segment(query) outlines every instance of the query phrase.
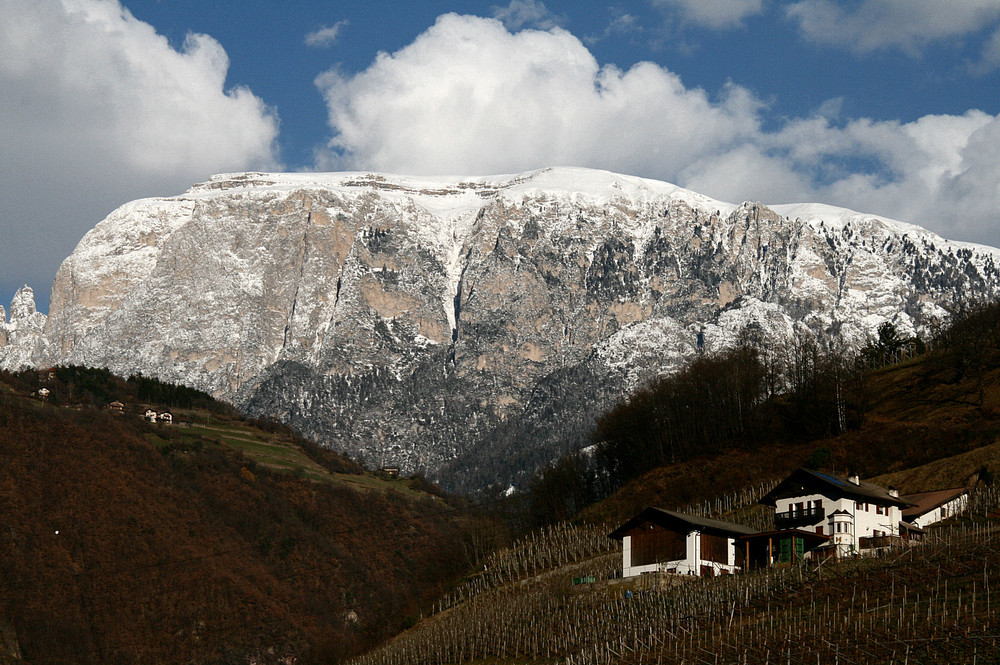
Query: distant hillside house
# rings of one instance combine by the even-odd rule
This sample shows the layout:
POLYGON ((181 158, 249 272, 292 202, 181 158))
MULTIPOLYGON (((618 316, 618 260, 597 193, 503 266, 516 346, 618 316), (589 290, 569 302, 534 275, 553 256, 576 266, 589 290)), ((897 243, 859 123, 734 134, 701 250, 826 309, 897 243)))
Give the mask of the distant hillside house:
POLYGON ((160 422, 166 424, 172 424, 172 415, 168 412, 162 412, 157 417, 160 422))
POLYGON ((905 522, 919 528, 923 528, 962 513, 967 508, 969 497, 969 490, 963 487, 905 495, 903 499, 909 501, 912 505, 902 511, 902 517, 905 522))
POLYGON ((799 468, 759 501, 775 508, 775 525, 779 530, 798 529, 830 537, 824 548, 831 555, 842 557, 892 545, 902 544, 901 531, 902 511, 910 507, 911 503, 899 497, 898 491, 862 481, 856 476, 845 478, 799 468))
POLYGON ((631 577, 650 572, 664 572, 688 575, 715 575, 737 572, 744 557, 742 549, 737 550, 738 538, 755 533, 753 529, 733 523, 690 515, 652 507, 648 507, 613 532, 609 537, 623 542, 623 577, 631 577))
POLYGON ((145 415, 144 413, 144 418, 152 422, 156 422, 158 415, 156 411, 152 410, 146 410, 145 415))
POLYGON ((120 413, 124 411, 125 404, 119 401, 112 401, 108 406, 109 410, 120 413))

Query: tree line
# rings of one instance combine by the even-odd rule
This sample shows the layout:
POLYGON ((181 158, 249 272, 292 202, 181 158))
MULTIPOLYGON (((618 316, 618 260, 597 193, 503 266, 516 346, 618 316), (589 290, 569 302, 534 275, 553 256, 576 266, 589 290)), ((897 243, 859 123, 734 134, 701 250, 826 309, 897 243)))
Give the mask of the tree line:
MULTIPOLYGON (((920 376, 929 381, 972 381, 980 389, 968 398, 981 400, 987 369, 1000 360, 1000 302, 968 306, 954 313, 951 322, 933 333, 928 342, 903 336, 891 321, 880 325, 866 345, 856 351, 806 331, 785 343, 773 344, 752 328, 744 329, 735 347, 719 353, 701 356, 677 373, 657 379, 640 388, 598 418, 592 431, 589 452, 569 454, 539 471, 529 485, 522 519, 535 526, 568 518, 653 468, 733 450, 755 451, 774 442, 797 443, 840 434, 862 425, 873 398, 870 376, 884 366, 927 354, 920 376)), ((809 463, 820 468, 825 460, 817 453, 809 463)))

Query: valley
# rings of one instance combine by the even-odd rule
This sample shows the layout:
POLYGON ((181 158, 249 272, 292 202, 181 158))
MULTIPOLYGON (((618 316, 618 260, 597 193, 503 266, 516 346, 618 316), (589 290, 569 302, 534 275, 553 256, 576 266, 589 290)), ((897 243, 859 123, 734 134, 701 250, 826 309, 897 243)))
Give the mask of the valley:
POLYGON ((995 306, 962 318, 936 338, 933 351, 868 373, 870 401, 858 426, 835 436, 734 448, 651 469, 566 521, 530 528, 549 495, 540 490, 474 504, 445 494, 419 477, 393 479, 364 471, 356 463, 310 443, 280 424, 245 420, 207 395, 146 379, 121 379, 105 371, 71 367, 0 375, 0 461, 7 518, 1 540, 3 662, 54 662, 71 654, 76 662, 272 662, 459 663, 741 662, 979 662, 995 652, 994 564, 1000 556, 1000 495, 991 479, 999 472, 1000 362, 995 306), (621 579, 621 549, 607 534, 648 504, 766 528, 767 511, 755 503, 787 471, 819 461, 831 472, 863 464, 868 478, 912 492, 959 484, 974 487, 968 511, 926 531, 923 541, 876 556, 778 567, 714 579, 655 574, 621 579), (174 424, 149 423, 142 415, 149 407, 174 414, 174 424), (111 413, 108 399, 124 403, 124 413, 111 413), (140 400, 140 389, 164 401, 140 400))

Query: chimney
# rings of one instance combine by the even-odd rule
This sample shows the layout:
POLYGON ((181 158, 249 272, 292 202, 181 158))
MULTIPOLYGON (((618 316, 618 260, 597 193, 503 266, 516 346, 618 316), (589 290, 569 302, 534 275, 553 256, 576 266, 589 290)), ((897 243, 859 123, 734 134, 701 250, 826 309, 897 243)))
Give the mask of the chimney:
POLYGON ((859 476, 855 474, 848 477, 848 481, 853 484, 858 485, 860 485, 860 481, 859 476))
POLYGON ((890 486, 888 489, 888 494, 893 497, 895 498, 899 498, 899 491, 897 488, 890 486))

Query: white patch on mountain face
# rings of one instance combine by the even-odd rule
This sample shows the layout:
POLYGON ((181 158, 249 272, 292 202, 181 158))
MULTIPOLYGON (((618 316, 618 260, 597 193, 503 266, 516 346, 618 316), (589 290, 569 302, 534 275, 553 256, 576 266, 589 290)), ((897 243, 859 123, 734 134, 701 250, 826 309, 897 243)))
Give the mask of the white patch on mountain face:
POLYGON ((627 386, 630 390, 660 375, 672 373, 696 356, 698 330, 667 317, 632 324, 620 330, 605 341, 596 350, 596 354, 608 367, 625 373, 627 386), (662 364, 665 357, 674 359, 669 365, 662 364))

